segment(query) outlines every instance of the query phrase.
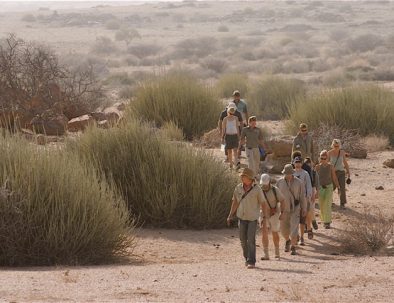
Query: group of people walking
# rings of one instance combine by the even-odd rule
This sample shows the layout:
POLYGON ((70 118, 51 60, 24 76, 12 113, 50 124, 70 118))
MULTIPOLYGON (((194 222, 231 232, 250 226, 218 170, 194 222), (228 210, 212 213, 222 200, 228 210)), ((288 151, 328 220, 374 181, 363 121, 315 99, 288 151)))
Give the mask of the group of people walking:
POLYGON ((284 240, 284 251, 293 255, 297 255, 297 245, 305 245, 305 233, 310 240, 314 237, 313 229, 318 230, 318 225, 315 219, 315 208, 317 200, 320 211, 320 219, 326 229, 331 229, 333 193, 337 188, 340 200, 340 208, 345 210, 346 198, 345 186, 351 182, 349 166, 346 157, 346 153, 341 148, 341 143, 339 139, 333 139, 330 150, 322 150, 317 160, 312 138, 305 123, 300 124, 298 133, 293 142, 291 159, 284 167, 282 172, 283 176, 274 184, 273 179, 267 174, 260 174, 260 148, 267 149, 262 131, 256 125, 257 119, 254 115, 249 117, 245 101, 240 99, 240 91, 234 91, 233 95, 234 99, 227 107, 220 117, 218 126, 225 146, 226 156, 231 168, 240 168, 240 156, 244 144, 249 166, 240 173, 241 183, 236 186, 234 190, 230 212, 227 219, 228 225, 234 218, 238 218, 239 233, 245 264, 249 268, 254 268, 256 261, 256 232, 259 226, 262 234, 263 254, 260 260, 269 260, 269 234, 271 234, 275 250, 275 258, 280 258, 280 233, 284 240))

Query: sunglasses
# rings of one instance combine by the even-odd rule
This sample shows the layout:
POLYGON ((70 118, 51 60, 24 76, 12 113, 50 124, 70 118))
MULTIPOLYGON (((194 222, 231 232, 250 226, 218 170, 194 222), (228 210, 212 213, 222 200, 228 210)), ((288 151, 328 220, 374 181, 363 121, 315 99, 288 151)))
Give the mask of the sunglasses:
POLYGON ((309 130, 305 129, 302 129, 301 132, 307 132, 309 130))
POLYGON ((323 160, 327 160, 327 158, 322 158, 322 157, 319 159, 323 160))
POLYGON ((340 146, 338 145, 334 145, 334 148, 338 148, 340 146))

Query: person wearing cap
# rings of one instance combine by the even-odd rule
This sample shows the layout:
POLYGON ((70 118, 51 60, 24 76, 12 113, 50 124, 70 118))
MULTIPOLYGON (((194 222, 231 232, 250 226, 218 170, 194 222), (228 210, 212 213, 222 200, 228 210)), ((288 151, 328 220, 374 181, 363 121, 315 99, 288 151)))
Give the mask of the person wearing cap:
POLYGON ((262 130, 256 126, 257 120, 255 116, 251 116, 249 119, 249 125, 243 128, 241 134, 240 142, 239 144, 239 148, 246 143, 246 154, 248 161, 248 167, 254 171, 256 179, 258 175, 260 168, 260 153, 259 146, 260 146, 267 150, 267 148, 265 144, 262 130))
MULTIPOLYGON (((218 129, 220 134, 220 138, 224 137, 223 136, 223 132, 222 134, 223 126, 222 128, 224 118, 227 117, 228 113, 227 110, 231 107, 232 107, 236 109, 236 107, 235 103, 232 102, 231 101, 221 113, 218 122, 218 129)), ((243 124, 243 119, 241 113, 237 110, 235 110, 234 116, 235 116, 238 118, 240 127, 240 131, 241 133, 241 128, 243 124)), ((226 158, 226 162, 228 162, 228 153, 226 147, 225 150, 224 150, 226 158)), ((238 161, 237 166, 241 165, 240 164, 240 162, 238 161)), ((240 154, 238 151, 238 160, 239 158, 240 154)))
POLYGON ((233 97, 233 102, 236 106, 237 110, 242 114, 242 118, 244 123, 244 126, 246 126, 249 118, 247 109, 247 105, 245 101, 242 98, 241 100, 241 95, 239 90, 235 90, 232 95, 233 97))
POLYGON ((264 216, 266 216, 268 211, 264 201, 262 190, 255 182, 254 173, 251 169, 245 167, 240 175, 241 179, 241 183, 236 186, 234 190, 230 212, 227 218, 227 223, 229 226, 235 213, 239 221, 239 235, 243 252, 243 254, 247 268, 254 268, 256 261, 256 233, 257 225, 261 210, 264 216))
POLYGON ((320 218, 323 223, 325 228, 328 229, 331 227, 332 217, 331 218, 332 209, 333 187, 334 183, 340 191, 340 186, 337 177, 334 165, 328 162, 328 152, 324 149, 320 154, 320 163, 316 165, 315 169, 319 176, 320 184, 319 192, 320 214, 320 218))
POLYGON ((312 161, 312 163, 315 163, 314 146, 312 137, 308 132, 308 128, 307 124, 303 123, 301 123, 299 127, 299 131, 296 137, 294 138, 292 146, 292 153, 297 150, 301 152, 301 156, 304 158, 309 157, 312 161))
POLYGON ((262 174, 260 181, 260 185, 262 188, 265 201, 268 211, 266 216, 263 215, 260 221, 261 222, 262 236, 262 242, 264 251, 264 255, 260 260, 269 260, 269 232, 272 232, 272 236, 275 249, 275 258, 280 258, 279 245, 280 220, 284 209, 284 199, 283 195, 279 189, 275 186, 271 184, 271 177, 267 174, 262 174), (262 223, 265 221, 265 224, 262 223))
POLYGON ((232 155, 234 151, 234 160, 238 169, 238 147, 240 134, 239 125, 240 127, 238 118, 234 115, 236 111, 235 107, 229 107, 227 111, 229 115, 223 119, 222 128, 222 142, 225 142, 225 148, 228 153, 228 158, 230 165, 230 169, 234 168, 233 167, 233 162, 232 155))
MULTIPOLYGON (((311 208, 310 204, 312 199, 312 195, 313 191, 310 177, 308 173, 303 169, 302 170, 303 161, 301 157, 296 157, 293 161, 293 163, 295 170, 293 175, 302 181, 304 188, 305 200, 306 198, 307 204, 307 211, 311 208)), ((303 246, 305 245, 304 237, 306 220, 306 213, 304 216, 300 216, 300 245, 303 246)), ((307 231, 312 230, 311 223, 312 222, 308 222, 307 231)), ((308 234, 308 237, 312 239, 311 234, 308 234)))
POLYGON ((302 181, 297 178, 293 175, 295 172, 292 164, 286 164, 282 172, 284 176, 278 180, 277 185, 284 197, 284 205, 281 223, 281 232, 286 242, 285 245, 285 252, 291 251, 291 255, 296 255, 296 248, 299 228, 300 214, 305 217, 306 213, 307 203, 305 196, 305 187, 302 181))

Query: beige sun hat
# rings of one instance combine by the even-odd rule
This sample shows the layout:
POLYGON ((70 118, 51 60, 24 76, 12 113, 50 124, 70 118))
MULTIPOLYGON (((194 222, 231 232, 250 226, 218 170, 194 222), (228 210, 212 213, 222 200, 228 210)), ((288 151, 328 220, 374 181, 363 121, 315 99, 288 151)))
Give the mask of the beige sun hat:
POLYGON ((254 171, 249 168, 244 168, 240 174, 241 177, 244 176, 248 177, 249 179, 254 180, 254 171))
POLYGON ((283 174, 288 175, 292 175, 294 173, 294 169, 292 165, 293 164, 286 164, 284 167, 284 169, 282 171, 283 174))

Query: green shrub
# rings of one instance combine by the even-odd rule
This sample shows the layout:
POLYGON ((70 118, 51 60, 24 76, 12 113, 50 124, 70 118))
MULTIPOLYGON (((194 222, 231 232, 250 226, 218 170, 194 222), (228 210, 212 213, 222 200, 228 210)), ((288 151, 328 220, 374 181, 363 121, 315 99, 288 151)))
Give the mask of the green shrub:
POLYGON ((93 161, 96 167, 107 176, 113 179, 123 194, 131 212, 139 217, 139 223, 160 227, 183 228, 189 227, 199 229, 224 227, 226 215, 228 214, 233 189, 238 179, 229 172, 223 164, 203 150, 192 148, 187 143, 173 142, 168 142, 166 138, 161 137, 160 131, 143 124, 139 121, 131 120, 123 126, 107 130, 97 129, 90 129, 74 144, 75 152, 83 158, 93 161))
POLYGON ((233 73, 231 74, 225 74, 219 78, 219 79, 215 87, 217 91, 219 97, 224 98, 232 98, 232 94, 234 90, 239 90, 243 97, 247 94, 248 86, 248 79, 247 75, 243 75, 238 73, 233 73))
POLYGON ((337 125, 346 129, 358 129, 361 135, 375 134, 388 136, 391 142, 394 142, 394 125, 391 118, 394 117, 394 94, 389 90, 376 86, 355 86, 346 88, 320 91, 320 93, 299 99, 292 107, 290 111, 290 120, 289 125, 290 129, 295 130, 301 121, 308 124, 311 129, 318 127, 320 123, 325 123, 329 125, 337 125))
POLYGON ((92 167, 81 162, 73 155, 59 152, 41 150, 18 138, 1 138, 0 143, 0 181, 2 185, 0 189, 0 265, 32 265, 77 264, 92 264, 109 261, 114 258, 130 254, 134 239, 129 232, 131 231, 128 211, 122 199, 110 189, 106 183, 100 182, 92 167))
POLYGON ((164 122, 173 121, 183 130, 187 139, 200 136, 206 131, 215 127, 217 122, 218 117, 222 109, 218 101, 214 99, 213 94, 211 89, 201 84, 191 75, 181 71, 177 71, 143 81, 136 91, 136 101, 132 104, 136 112, 144 119, 155 122, 160 127, 164 122))
POLYGON ((305 95, 306 91, 304 84, 302 81, 295 79, 287 79, 271 76, 263 78, 252 85, 248 95, 249 112, 265 119, 282 119, 288 116, 289 107, 296 99, 305 95))

